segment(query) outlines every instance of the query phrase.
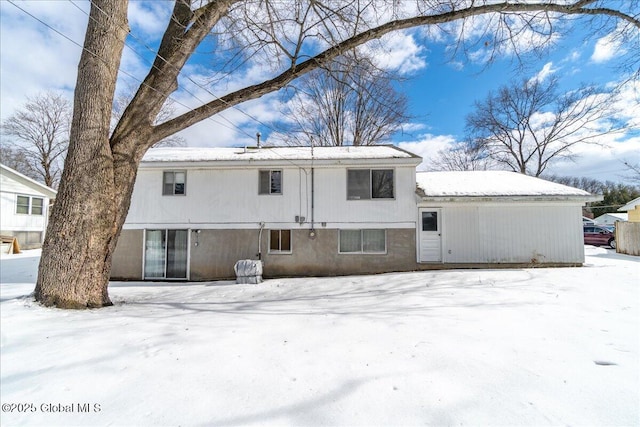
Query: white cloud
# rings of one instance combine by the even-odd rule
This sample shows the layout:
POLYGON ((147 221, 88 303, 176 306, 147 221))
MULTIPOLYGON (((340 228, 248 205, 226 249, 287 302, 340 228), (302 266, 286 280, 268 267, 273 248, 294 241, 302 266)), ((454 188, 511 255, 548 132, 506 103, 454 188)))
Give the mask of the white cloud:
POLYGON ((48 90, 65 92, 71 100, 77 73, 77 66, 82 48, 76 44, 82 45, 88 16, 71 3, 43 2, 17 2, 24 12, 9 2, 0 2, 0 35, 1 51, 0 72, 2 76, 0 83, 1 102, 0 111, 4 120, 25 104, 26 98, 48 90), (27 14, 31 14, 63 34, 64 37, 27 14))
POLYGON ((425 68, 427 64, 424 58, 424 48, 416 43, 415 39, 411 32, 405 31, 402 31, 386 35, 379 40, 375 40, 362 46, 361 50, 367 53, 375 61, 377 66, 381 68, 397 72, 401 74, 410 74, 425 68))
POLYGON ((149 2, 138 2, 134 1, 129 3, 128 16, 130 26, 135 29, 137 34, 150 35, 156 37, 162 34, 166 27, 169 18, 172 12, 172 3, 163 1, 149 2))
POLYGON ((622 47, 621 40, 614 38, 611 34, 601 38, 596 42, 593 53, 590 59, 596 63, 602 63, 607 62, 619 56, 623 55, 626 51, 622 47))
POLYGON ((400 148, 421 156, 423 158, 423 162, 418 166, 417 170, 427 170, 429 163, 435 158, 439 157, 439 151, 453 147, 457 142, 454 136, 448 135, 443 135, 423 134, 418 140, 412 141, 401 142, 397 144, 400 148))
POLYGON ((605 146, 591 144, 578 146, 574 151, 577 156, 574 160, 563 160, 553 163, 547 169, 545 173, 565 176, 588 177, 603 181, 620 181, 627 172, 624 167, 623 161, 627 161, 632 164, 636 164, 640 163, 640 137, 630 138, 618 141, 611 141, 615 137, 611 136, 603 138, 602 142, 606 144, 605 146))
POLYGON ((543 67, 536 75, 532 80, 534 79, 540 82, 543 82, 548 77, 558 71, 558 68, 553 68, 553 62, 547 62, 543 67))

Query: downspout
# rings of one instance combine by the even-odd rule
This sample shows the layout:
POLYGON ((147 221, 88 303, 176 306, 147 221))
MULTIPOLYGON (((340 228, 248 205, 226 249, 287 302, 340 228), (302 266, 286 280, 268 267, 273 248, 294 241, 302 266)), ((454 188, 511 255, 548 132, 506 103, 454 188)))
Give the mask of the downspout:
POLYGON ((315 238, 314 212, 315 191, 314 178, 314 173, 315 171, 313 166, 311 169, 311 229, 309 235, 310 238, 315 238))
POLYGON ((311 228, 309 234, 309 238, 315 239, 316 235, 315 228, 315 219, 314 215, 315 211, 314 212, 315 202, 315 184, 314 153, 314 149, 313 138, 311 141, 311 228))
POLYGON ((261 252, 261 246, 263 230, 265 226, 265 224, 266 223, 262 222, 258 225, 260 225, 259 235, 258 244, 258 252, 257 254, 258 260, 261 260, 262 255, 261 252))

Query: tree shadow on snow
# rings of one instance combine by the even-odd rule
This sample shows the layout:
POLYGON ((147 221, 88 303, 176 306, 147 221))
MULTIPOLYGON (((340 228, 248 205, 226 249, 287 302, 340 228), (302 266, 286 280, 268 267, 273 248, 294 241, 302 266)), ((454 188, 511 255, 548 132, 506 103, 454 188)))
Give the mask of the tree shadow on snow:
POLYGON ((453 271, 439 272, 398 273, 370 276, 354 276, 325 279, 294 279, 268 280, 258 285, 243 285, 216 287, 202 286, 201 290, 187 296, 178 291, 169 293, 160 290, 157 294, 146 295, 143 299, 132 297, 122 305, 146 308, 135 312, 155 317, 172 317, 202 312, 227 314, 278 315, 349 315, 354 314, 381 317, 433 314, 434 310, 450 308, 471 308, 484 307, 488 309, 515 307, 538 304, 552 297, 546 288, 523 286, 532 279, 531 273, 524 270, 509 270, 507 279, 498 281, 492 278, 492 272, 486 269, 479 273, 453 271))

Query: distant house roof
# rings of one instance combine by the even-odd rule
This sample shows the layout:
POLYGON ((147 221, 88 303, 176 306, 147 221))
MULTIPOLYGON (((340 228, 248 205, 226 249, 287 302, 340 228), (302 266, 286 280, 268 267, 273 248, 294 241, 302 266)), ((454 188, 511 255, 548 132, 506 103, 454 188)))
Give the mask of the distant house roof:
POLYGON ((623 212, 627 211, 626 212, 633 210, 638 206, 640 205, 640 197, 637 198, 630 201, 630 202, 623 206, 617 210, 623 212))
POLYGON ((187 147, 155 148, 149 150, 142 159, 142 163, 169 162, 219 162, 294 161, 311 161, 370 160, 405 159, 413 163, 420 164, 421 157, 391 145, 378 145, 376 146, 352 146, 330 147, 294 147, 230 148, 226 147, 208 148, 187 147))
POLYGON ((608 220, 611 220, 628 221, 628 214, 626 213, 606 213, 602 215, 601 215, 594 219, 594 221, 598 224, 605 222, 608 220))
POLYGON ((445 171, 443 172, 418 172, 416 178, 418 193, 424 198, 507 198, 511 199, 518 198, 572 199, 586 201, 602 200, 600 196, 595 196, 583 190, 514 172, 500 171, 445 171))
POLYGON ((57 192, 53 189, 43 184, 38 182, 31 178, 7 166, 0 164, 0 170, 2 174, 26 186, 43 195, 52 199, 56 197, 57 192))

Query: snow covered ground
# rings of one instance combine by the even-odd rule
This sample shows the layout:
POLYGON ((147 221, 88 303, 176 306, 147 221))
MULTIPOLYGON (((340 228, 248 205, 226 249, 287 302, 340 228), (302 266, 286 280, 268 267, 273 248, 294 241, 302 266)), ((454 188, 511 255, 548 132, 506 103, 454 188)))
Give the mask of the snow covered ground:
POLYGON ((38 252, 2 257, 0 282, 2 425, 103 425, 172 426, 297 425, 640 425, 640 259, 586 246, 587 260, 584 268, 440 271, 329 278, 304 278, 269 280, 259 285, 236 285, 230 282, 156 284, 116 282, 109 287, 114 306, 100 310, 64 311, 40 307, 29 296, 35 280, 38 252))

